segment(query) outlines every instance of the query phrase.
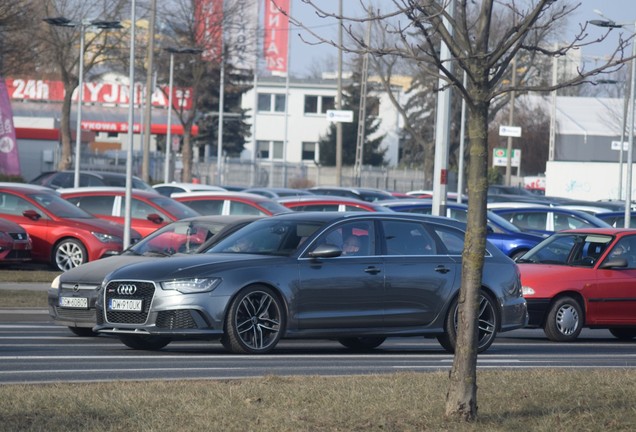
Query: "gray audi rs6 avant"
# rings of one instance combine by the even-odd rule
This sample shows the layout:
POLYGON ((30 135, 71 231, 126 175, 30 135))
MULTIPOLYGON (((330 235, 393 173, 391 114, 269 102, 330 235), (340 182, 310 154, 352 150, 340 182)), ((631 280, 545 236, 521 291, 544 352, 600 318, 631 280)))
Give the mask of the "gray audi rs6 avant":
MULTIPOLYGON (((132 264, 113 271, 104 280, 97 298, 97 324, 93 331, 118 335, 123 344, 135 349, 160 349, 176 339, 219 339, 226 349, 234 353, 260 354, 272 351, 281 338, 311 338, 334 339, 350 349, 374 349, 391 336, 417 336, 436 337, 445 350, 453 352, 455 347, 457 298, 461 280, 461 264, 465 225, 451 219, 411 214, 339 212, 297 212, 261 219, 228 236, 203 254, 132 264)), ((520 278, 516 264, 491 244, 487 243, 480 302, 478 350, 482 353, 491 345, 497 333, 523 327, 527 322, 527 307, 521 292, 520 278)))

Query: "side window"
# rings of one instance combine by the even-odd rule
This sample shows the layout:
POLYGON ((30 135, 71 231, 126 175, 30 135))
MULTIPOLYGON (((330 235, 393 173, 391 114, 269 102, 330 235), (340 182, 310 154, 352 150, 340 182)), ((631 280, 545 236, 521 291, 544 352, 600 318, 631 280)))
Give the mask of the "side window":
POLYGON ((338 211, 339 207, 337 204, 314 204, 310 205, 307 205, 303 206, 303 211, 330 211, 328 212, 335 211, 333 212, 338 211))
POLYGON ((370 211, 365 208, 363 208, 355 206, 350 205, 346 205, 345 207, 345 211, 358 211, 367 212, 370 211))
MULTIPOLYGON (((74 197, 67 199, 78 207, 92 214, 101 215, 106 215, 111 216, 113 213, 113 206, 115 198, 114 196, 87 196, 83 197, 74 197)), ((122 214, 124 214, 122 209, 122 214)))
POLYGON ((343 250, 342 257, 359 256, 368 256, 375 255, 375 234, 373 221, 365 221, 363 222, 351 222, 342 224, 323 234, 321 238, 317 241, 316 245, 325 244, 329 244, 337 246, 343 250))
POLYGON ((22 198, 11 194, 4 193, 0 193, 0 213, 2 213, 19 216, 23 216, 23 212, 27 210, 34 210, 42 215, 41 211, 30 203, 22 198))
POLYGON ((230 215, 263 215, 265 216, 268 215, 261 211, 257 208, 245 203, 237 201, 230 201, 230 215))
POLYGON ((624 258, 627 262, 627 268, 633 269, 636 268, 636 236, 631 236, 627 237, 623 237, 614 247, 610 252, 606 260, 613 259, 617 259, 624 258))
POLYGON ((194 200, 192 201, 183 201, 184 204, 198 212, 202 215, 218 215, 222 214, 224 200, 194 200))
POLYGON ((511 224, 512 223, 521 229, 545 230, 547 217, 546 213, 522 212, 517 212, 505 217, 510 219, 511 224))
POLYGON ((433 225, 433 230, 440 240, 447 253, 450 255, 461 255, 463 251, 464 245, 465 233, 460 230, 445 226, 437 225, 433 225))
POLYGON ((423 255, 434 255, 438 254, 438 247, 435 241, 423 224, 417 222, 405 221, 384 221, 383 226, 384 236, 388 255, 416 256, 423 255))
POLYGON ((58 175, 54 176, 53 180, 51 181, 50 186, 54 188, 69 188, 74 186, 74 173, 58 173, 58 175))
POLYGON ((171 221, 167 216, 150 205, 142 201, 133 198, 132 200, 131 217, 141 219, 145 219, 151 214, 157 214, 162 217, 164 221, 171 221))

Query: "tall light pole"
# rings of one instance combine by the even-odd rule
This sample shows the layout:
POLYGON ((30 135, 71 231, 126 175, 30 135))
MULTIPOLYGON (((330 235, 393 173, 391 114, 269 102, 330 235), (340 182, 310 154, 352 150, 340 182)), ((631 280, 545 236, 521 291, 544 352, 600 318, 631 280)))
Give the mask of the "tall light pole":
POLYGON ((80 33, 80 42, 78 80, 78 90, 76 128, 75 159, 74 168, 74 187, 79 187, 80 179, 80 161, 81 139, 81 123, 83 99, 83 93, 84 81, 83 83, 84 68, 85 32, 86 28, 92 27, 104 30, 107 29, 118 29, 123 27, 119 21, 110 21, 96 20, 76 22, 62 16, 58 17, 47 17, 42 20, 53 26, 62 27, 79 27, 80 33))
POLYGON ((167 132, 166 137, 166 143, 164 165, 164 182, 167 183, 170 181, 170 161, 172 141, 172 124, 173 96, 174 90, 173 85, 174 63, 174 54, 198 54, 202 52, 202 49, 189 47, 169 47, 163 49, 170 53, 169 87, 168 104, 167 132))
MULTIPOLYGON (((636 77, 636 42, 632 39, 632 51, 629 106, 629 131, 627 157, 627 165, 625 195, 624 222, 624 227, 629 229, 631 222, 632 181, 633 161, 634 120, 634 108, 636 77)), ((621 24, 609 19, 603 20, 591 20, 589 23, 596 26, 608 28, 622 28, 628 26, 633 25, 636 33, 636 22, 632 24, 621 24)), ((600 11, 595 10, 596 13, 606 18, 600 11)), ((622 141, 621 143, 621 153, 622 151, 622 141)))
POLYGON ((126 179, 125 200, 124 231, 123 248, 126 249, 130 246, 131 234, 130 236, 131 228, 132 182, 132 165, 134 134, 134 101, 135 91, 134 87, 135 75, 135 40, 136 18, 136 1, 132 0, 131 5, 130 43, 129 58, 129 97, 128 122, 128 142, 126 164, 126 179))

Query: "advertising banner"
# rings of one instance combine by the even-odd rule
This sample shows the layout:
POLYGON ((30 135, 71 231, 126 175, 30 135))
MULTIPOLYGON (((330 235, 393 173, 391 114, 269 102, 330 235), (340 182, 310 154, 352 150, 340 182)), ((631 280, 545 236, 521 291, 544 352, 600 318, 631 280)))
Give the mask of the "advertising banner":
POLYGON ((0 173, 7 175, 11 175, 20 176, 20 166, 12 111, 7 89, 4 80, 0 78, 0 173))
POLYGON ((223 47, 222 39, 224 14, 223 11, 223 0, 197 0, 195 6, 195 14, 196 40, 197 46, 203 48, 202 59, 206 61, 220 61, 223 47))
POLYGON ((287 73, 288 67, 287 63, 288 55, 289 19, 281 10, 289 12, 289 0, 265 0, 264 27, 264 55, 267 69, 273 73, 283 75, 287 73))
POLYGON ((225 44, 227 45, 226 52, 229 57, 228 61, 236 68, 240 69, 249 70, 254 69, 258 46, 257 34, 258 22, 258 0, 226 0, 225 12, 224 35, 225 44))

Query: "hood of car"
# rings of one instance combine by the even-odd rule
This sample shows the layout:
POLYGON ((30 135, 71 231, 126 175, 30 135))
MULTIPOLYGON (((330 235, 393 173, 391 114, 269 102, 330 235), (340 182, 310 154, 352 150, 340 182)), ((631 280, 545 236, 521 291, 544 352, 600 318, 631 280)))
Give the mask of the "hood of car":
POLYGON ((166 260, 145 261, 119 268, 110 275, 109 279, 153 280, 157 281, 169 279, 175 279, 193 277, 205 277, 212 276, 221 271, 233 268, 245 268, 252 265, 273 266, 290 259, 286 257, 263 255, 228 253, 229 254, 216 253, 214 254, 201 254, 186 256, 175 256, 166 260))
POLYGON ((83 284, 100 285, 106 276, 113 271, 124 266, 131 264, 158 259, 156 256, 151 257, 146 256, 122 255, 118 255, 89 262, 68 270, 60 275, 60 283, 69 284, 83 284))
MULTIPOLYGON (((68 218, 69 224, 78 228, 85 229, 89 231, 98 231, 98 232, 117 236, 123 239, 124 233, 124 229, 123 225, 107 220, 96 218, 68 218)), ((140 238, 140 234, 133 230, 131 230, 131 238, 140 238)))

